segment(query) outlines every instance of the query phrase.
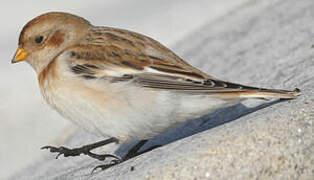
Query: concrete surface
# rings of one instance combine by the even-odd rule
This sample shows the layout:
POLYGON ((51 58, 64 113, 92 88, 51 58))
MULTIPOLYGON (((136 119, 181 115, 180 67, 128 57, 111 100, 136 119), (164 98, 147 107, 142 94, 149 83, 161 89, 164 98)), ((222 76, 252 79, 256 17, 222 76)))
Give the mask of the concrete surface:
MULTIPOLYGON (((62 158, 55 160, 53 155, 47 152, 37 162, 11 177, 10 179, 174 179, 314 179, 314 139, 313 135, 314 101, 314 1, 310 0, 278 0, 276 1, 253 1, 231 13, 199 29, 172 48, 185 59, 205 71, 219 78, 240 83, 275 88, 292 89, 296 87, 300 88, 304 94, 295 100, 287 101, 247 101, 242 104, 221 110, 205 117, 184 124, 152 140, 149 144, 166 144, 159 148, 104 171, 90 174, 92 168, 103 163, 83 156, 72 158, 62 158)), ((100 139, 79 131, 65 144, 74 147, 100 139)), ((111 152, 116 150, 118 154, 123 154, 130 145, 125 144, 120 147, 116 145, 105 147, 101 151, 111 152)))

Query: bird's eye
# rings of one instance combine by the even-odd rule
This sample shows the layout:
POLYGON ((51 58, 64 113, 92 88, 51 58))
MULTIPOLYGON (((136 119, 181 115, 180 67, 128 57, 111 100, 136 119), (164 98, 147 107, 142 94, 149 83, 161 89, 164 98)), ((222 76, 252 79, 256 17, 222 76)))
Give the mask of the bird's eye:
POLYGON ((43 41, 43 36, 39 36, 35 38, 35 41, 38 45, 39 44, 43 41))

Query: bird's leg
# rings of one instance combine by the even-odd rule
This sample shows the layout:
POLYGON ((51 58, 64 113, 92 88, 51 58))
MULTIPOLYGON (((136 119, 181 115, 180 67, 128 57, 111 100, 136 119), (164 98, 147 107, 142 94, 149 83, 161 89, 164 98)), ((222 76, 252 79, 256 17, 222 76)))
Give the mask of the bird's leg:
POLYGON ((128 151, 128 152, 122 159, 125 161, 131 158, 136 156, 138 154, 139 156, 138 151, 142 146, 146 144, 148 140, 142 140, 139 142, 128 151))
POLYGON ((143 151, 139 152, 137 151, 149 140, 141 140, 141 141, 131 148, 128 152, 123 158, 119 159, 112 160, 109 164, 100 165, 95 167, 92 171, 92 174, 95 170, 99 169, 104 170, 113 166, 121 163, 127 160, 142 154, 152 150, 156 148, 161 147, 161 145, 156 145, 149 148, 143 151))
POLYGON ((147 149, 143 151, 139 152, 139 149, 145 144, 146 144, 148 140, 141 140, 141 141, 129 150, 128 152, 122 159, 125 161, 129 159, 137 156, 150 151, 154 149, 163 146, 161 145, 156 145, 152 146, 147 149))
POLYGON ((90 151, 92 150, 99 147, 103 146, 107 144, 115 142, 117 143, 118 141, 118 139, 114 138, 111 138, 104 140, 91 144, 83 146, 79 148, 75 148, 71 149, 61 146, 60 147, 46 146, 45 146, 40 149, 49 149, 52 153, 56 152, 59 154, 56 156, 56 160, 60 155, 62 155, 63 153, 64 157, 73 156, 79 156, 80 154, 84 154, 96 159, 101 160, 101 161, 106 159, 107 157, 111 157, 117 159, 115 160, 120 160, 120 158, 110 154, 101 154, 101 155, 93 153, 90 151))

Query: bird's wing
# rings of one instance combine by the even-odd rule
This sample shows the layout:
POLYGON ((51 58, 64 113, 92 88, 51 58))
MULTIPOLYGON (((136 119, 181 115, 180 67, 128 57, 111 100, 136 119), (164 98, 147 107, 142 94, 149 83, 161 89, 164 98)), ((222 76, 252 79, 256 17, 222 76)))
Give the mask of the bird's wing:
POLYGON ((126 52, 122 49, 114 45, 106 46, 84 45, 80 45, 69 48, 59 55, 67 64, 69 71, 74 75, 87 80, 94 79, 98 79, 109 80, 113 83, 125 81, 129 81, 139 86, 156 90, 169 90, 193 93, 205 93, 240 92, 248 90, 257 89, 255 88, 208 78, 196 72, 190 70, 182 66, 171 63, 170 62, 159 58, 155 58, 145 54, 134 54, 130 51, 126 52))
POLYGON ((107 27, 92 27, 87 35, 85 40, 85 44, 91 45, 102 46, 112 46, 116 47, 125 54, 136 55, 139 57, 145 56, 148 61, 154 61, 155 68, 163 68, 163 66, 172 66, 168 68, 169 70, 179 68, 183 68, 187 71, 201 75, 202 77, 206 77, 215 78, 207 74, 192 66, 183 60, 169 49, 155 40, 147 36, 135 32, 122 29, 107 27))
POLYGON ((62 52, 59 56, 66 60, 69 70, 75 75, 87 79, 105 79, 109 80, 113 83, 117 82, 126 81, 131 82, 143 88, 149 88, 153 90, 161 90, 178 91, 188 93, 209 93, 215 95, 233 98, 240 97, 273 97, 294 98, 298 91, 271 90, 251 87, 219 80, 201 71, 185 62, 171 51, 156 41, 146 36, 133 32, 114 28, 94 27, 90 31, 85 40, 79 45, 70 47, 62 52))

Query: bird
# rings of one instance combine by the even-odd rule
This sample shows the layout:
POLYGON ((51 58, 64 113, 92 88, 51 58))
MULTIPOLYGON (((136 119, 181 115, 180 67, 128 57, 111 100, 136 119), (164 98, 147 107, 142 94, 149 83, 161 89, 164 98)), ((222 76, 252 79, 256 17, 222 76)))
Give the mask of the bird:
POLYGON ((223 108, 237 104, 248 98, 258 98, 269 99, 273 98, 286 99, 293 99, 300 95, 301 91, 297 88, 291 91, 254 87, 220 80, 192 66, 159 42, 145 35, 131 31, 117 28, 93 25, 87 20, 79 16, 64 12, 49 12, 38 16, 31 20, 23 27, 18 40, 18 48, 11 63, 26 61, 36 71, 41 93, 46 102, 62 116, 91 133, 107 139, 77 148, 46 146, 42 147, 58 154, 56 158, 60 155, 69 156, 76 156, 83 154, 99 160, 103 160, 109 157, 113 158, 109 164, 101 165, 95 168, 105 169, 122 162, 139 154, 139 149, 150 139, 183 122, 197 118, 223 108), (110 154, 95 154, 90 150, 110 143, 125 142, 131 140, 139 140, 138 144, 132 148, 126 156, 121 158, 110 154))

